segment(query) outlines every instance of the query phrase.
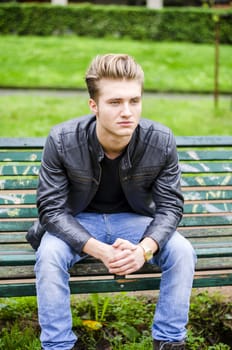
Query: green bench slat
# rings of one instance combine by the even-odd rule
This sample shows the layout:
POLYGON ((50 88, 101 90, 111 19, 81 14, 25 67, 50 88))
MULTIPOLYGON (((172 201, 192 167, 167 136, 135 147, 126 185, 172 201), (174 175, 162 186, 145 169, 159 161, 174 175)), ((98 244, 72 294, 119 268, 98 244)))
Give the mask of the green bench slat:
POLYGON ((231 256, 227 257, 223 257, 221 255, 218 259, 218 257, 204 258, 198 258, 198 260, 196 266, 196 271, 205 271, 216 270, 231 269, 232 260, 231 256))
MULTIPOLYGON (((210 236, 206 237, 203 236, 199 237, 190 237, 189 239, 193 246, 197 248, 205 247, 214 248, 215 246, 222 247, 226 247, 230 249, 231 249, 231 258, 232 256, 232 237, 230 236, 219 237, 217 236, 210 236)), ((11 242, 5 242, 5 244, 1 244, 0 247, 0 252, 2 255, 6 254, 6 255, 11 252, 15 252, 15 254, 24 255, 22 254, 34 252, 33 251, 33 250, 29 244, 25 241, 19 243, 15 242, 9 243, 11 242)))
POLYGON ((218 162, 188 162, 184 163, 180 163, 180 165, 182 173, 227 173, 227 172, 231 173, 232 171, 232 164, 231 162, 226 164, 223 161, 222 163, 218 162))
POLYGON ((23 176, 38 175, 39 171, 40 165, 32 164, 34 165, 20 165, 16 164, 14 165, 0 165, 0 175, 9 176, 23 176))
MULTIPOLYGON (((35 255, 33 251, 26 250, 26 249, 21 251, 9 250, 2 252, 1 250, 0 255, 0 266, 8 266, 12 265, 13 266, 15 265, 20 266, 29 265, 33 265, 35 261, 35 255)), ((194 247, 199 260, 205 258, 209 259, 212 258, 224 258, 228 257, 229 258, 228 262, 232 263, 232 249, 231 245, 227 247, 226 246, 218 247, 217 248, 215 244, 215 247, 209 247, 211 246, 203 247, 205 246, 199 247, 194 247)), ((93 273, 94 271, 90 272, 93 273)))
MULTIPOLYGON (((199 240, 203 237, 207 239, 207 237, 216 237, 218 241, 218 238, 222 239, 222 237, 226 237, 226 238, 231 236, 231 228, 221 228, 221 227, 216 229, 214 228, 205 228, 201 227, 199 230, 199 228, 195 229, 187 229, 182 230, 182 228, 179 228, 179 232, 184 236, 188 238, 188 239, 192 239, 197 238, 197 240, 199 240)), ((20 232, 16 232, 15 233, 9 232, 1 233, 0 231, 0 243, 21 243, 26 242, 25 236, 26 232, 20 232)))
MULTIPOLYGON (((219 235, 213 236, 203 236, 199 237, 190 237, 188 238, 192 244, 196 247, 203 247, 207 246, 210 247, 214 247, 218 244, 218 247, 226 247, 231 248, 231 257, 232 255, 232 236, 217 236, 219 235)), ((33 252, 33 250, 30 245, 25 241, 27 240, 24 240, 18 243, 14 241, 12 242, 5 242, 5 244, 1 244, 0 247, 0 251, 2 255, 7 254, 12 251, 19 254, 29 253, 33 252)))
POLYGON ((207 151, 209 150, 203 151, 198 151, 200 150, 192 151, 183 151, 179 150, 178 153, 180 162, 183 161, 190 160, 194 161, 211 160, 224 160, 229 161, 227 160, 232 160, 232 149, 230 150, 214 150, 207 151))
POLYGON ((35 261, 35 255, 33 251, 31 253, 29 252, 26 254, 22 255, 18 254, 4 255, 0 254, 0 266, 12 266, 16 265, 19 266, 30 265, 34 265, 35 261))
MULTIPOLYGON (((231 199, 232 197, 232 190, 222 190, 216 189, 214 190, 210 189, 212 190, 206 190, 198 191, 194 190, 188 191, 183 191, 183 194, 186 201, 205 200, 224 200, 231 199)), ((16 194, 15 192, 11 193, 6 193, 2 192, 1 194, 0 192, 0 205, 7 204, 35 204, 36 200, 36 195, 35 193, 31 194, 16 194)))
MULTIPOLYGON (((184 209, 185 214, 194 213, 208 214, 211 213, 228 213, 232 212, 232 203, 216 203, 212 204, 212 203, 201 204, 197 203, 199 204, 185 204, 184 209)), ((18 208, 16 207, 12 208, 7 207, 3 208, 0 208, 0 218, 7 218, 11 219, 16 218, 36 218, 38 214, 37 208, 18 208)))
MULTIPOLYGON (((70 281, 70 289, 72 294, 86 294, 86 290, 89 293, 95 293, 116 292, 142 290, 154 290, 159 289, 160 281, 160 277, 149 277, 140 279, 135 277, 136 278, 124 279, 118 279, 112 280, 106 279, 99 281, 100 280, 92 281, 91 280, 85 281, 70 281)), ((16 295, 19 296, 32 296, 36 295, 35 283, 15 283, 13 284, 0 284, 0 297, 12 297, 16 295)), ((232 285, 232 275, 229 273, 224 273, 223 275, 219 274, 215 274, 206 276, 198 276, 194 281, 192 286, 196 288, 210 286, 221 286, 232 285)))
POLYGON ((219 238, 231 236, 231 227, 225 227, 209 228, 199 227, 201 228, 188 228, 186 229, 182 227, 178 229, 181 234, 188 238, 196 238, 200 239, 202 237, 206 238, 209 237, 217 237, 219 238))
MULTIPOLYGON (((232 152, 231 150, 199 151, 200 150, 194 151, 183 151, 179 150, 178 152, 180 161, 193 160, 193 161, 204 160, 232 160, 232 152)), ((0 162, 7 162, 11 161, 24 162, 31 162, 40 161, 42 156, 42 150, 38 151, 39 150, 29 151, 23 151, 21 150, 17 151, 0 150, 0 162)))
POLYGON ((18 220, 19 221, 4 221, 0 222, 0 231, 5 232, 26 232, 31 226, 33 224, 35 220, 22 221, 18 220))
POLYGON ((230 199, 231 201, 232 195, 232 190, 228 190, 222 189, 224 190, 217 189, 213 190, 211 189, 209 190, 193 190, 183 191, 183 196, 184 194, 185 201, 206 200, 225 200, 230 199))
POLYGON ((186 214, 193 213, 220 213, 231 213, 232 211, 232 203, 195 203, 191 204, 185 204, 184 207, 184 211, 186 214))
MULTIPOLYGON (((207 239, 207 237, 216 237, 217 241, 219 238, 226 237, 230 237, 231 235, 231 228, 220 228, 214 229, 206 228, 181 230, 181 228, 178 230, 186 237, 190 239, 193 238, 197 238, 197 240, 199 240, 203 237, 207 239)), ((25 236, 26 232, 17 232, 13 233, 11 232, 1 233, 0 231, 0 244, 5 243, 5 244, 10 243, 22 243, 26 242, 25 236)))
MULTIPOLYGON (((194 146, 199 147, 206 147, 227 146, 232 146, 232 136, 222 136, 224 137, 218 136, 176 136, 176 143, 178 147, 194 146)), ((45 137, 38 137, 12 138, 2 137, 0 140, 0 148, 6 148, 6 146, 9 148, 40 148, 44 146, 45 142, 45 137)))
MULTIPOLYGON (((182 220, 179 226, 181 227, 192 226, 202 226, 223 225, 231 225, 232 221, 232 215, 220 216, 215 216, 217 215, 213 216, 185 216, 182 220)), ((3 232, 10 232, 27 231, 31 225, 32 225, 35 220, 31 220, 25 221, 15 220, 17 221, 2 221, 0 226, 0 230, 3 232)))
MULTIPOLYGON (((19 266, 17 260, 14 265, 10 260, 11 266, 7 265, 0 265, 0 279, 26 279, 35 277, 34 270, 34 260, 28 265, 23 265, 19 266)), ((82 264, 84 263, 79 263, 73 266, 69 271, 71 276, 79 277, 89 275, 93 276, 94 275, 99 276, 109 275, 108 271, 103 264, 95 262, 97 263, 91 263, 82 264)), ((198 259, 196 267, 196 271, 200 271, 204 270, 208 271, 213 270, 218 270, 229 269, 231 266, 231 257, 220 257, 218 258, 204 258, 198 259)), ((154 265, 146 265, 138 272, 135 273, 138 274, 157 273, 160 272, 158 267, 154 265)))
MULTIPOLYGON (((217 163, 212 162, 198 163, 189 162, 187 163, 182 163, 180 164, 182 172, 191 174, 194 173, 231 173, 232 171, 232 163, 224 164, 226 163, 217 163)), ((9 176, 38 175, 40 165, 35 164, 31 165, 20 165, 16 164, 14 165, 0 165, 0 175, 9 176)))
POLYGON ((13 243, 19 243, 26 242, 25 235, 25 233, 11 233, 13 232, 5 233, 1 233, 0 231, 0 244, 13 243))
POLYGON ((28 137, 22 138, 7 138, 1 137, 0 140, 0 148, 3 149, 9 148, 10 149, 22 149, 24 150, 28 148, 31 149, 41 148, 44 146, 46 138, 42 137, 38 137, 32 138, 28 137))
MULTIPOLYGON (((198 247, 209 246, 213 247, 217 245, 220 247, 225 247, 223 246, 230 247, 231 249, 231 253, 232 253, 232 236, 226 236, 222 237, 218 236, 210 236, 208 237, 203 236, 199 237, 190 237, 189 239, 194 246, 194 247, 198 247)), ((231 255, 232 258, 232 254, 231 255)))
POLYGON ((3 152, 5 151, 0 151, 0 162, 9 162, 9 161, 13 162, 17 161, 18 162, 35 162, 41 161, 42 151, 24 151, 24 153, 21 149, 20 151, 11 151, 3 152))
POLYGON ((232 275, 229 271, 228 273, 224 272, 223 274, 210 274, 207 276, 204 275, 204 276, 199 275, 198 278, 194 278, 193 284, 193 288, 215 287, 220 286, 231 286, 232 284, 232 275))
POLYGON ((16 194, 15 192, 13 193, 0 193, 0 205, 4 205, 3 204, 7 205, 14 204, 12 205, 23 204, 35 204, 36 200, 36 194, 16 194))
POLYGON ((0 247, 0 260, 2 256, 10 254, 19 255, 23 256, 25 254, 29 254, 34 253, 34 251, 31 246, 28 243, 24 242, 26 243, 16 244, 18 243, 2 244, 0 247))
POLYGON ((30 296, 34 296, 36 295, 36 291, 35 284, 33 283, 16 283, 12 284, 0 284, 0 297, 4 298, 5 297, 12 297, 19 296, 17 297, 30 296))
POLYGON ((26 177, 19 179, 1 179, 1 176, 0 178, 0 190, 13 190, 11 189, 18 190, 25 190, 36 189, 38 184, 38 178, 24 178, 26 177))
POLYGON ((231 257, 232 253, 231 247, 220 247, 212 248, 206 247, 208 248, 197 248, 195 249, 197 256, 198 256, 202 258, 221 257, 221 256, 226 257, 231 257))
POLYGON ((184 216, 180 224, 180 227, 189 226, 203 226, 222 225, 231 225, 232 223, 232 214, 229 214, 225 216, 213 215, 215 216, 184 216))
MULTIPOLYGON (((200 187, 209 186, 232 186, 232 175, 220 176, 221 175, 203 176, 187 176, 183 174, 183 176, 181 180, 181 185, 184 187, 197 187, 202 186, 200 187)), ((36 176, 36 178, 26 178, 24 177, 20 179, 10 178, 12 179, 1 179, 1 176, 0 179, 0 189, 10 190, 13 189, 17 189, 21 190, 28 189, 36 189, 38 184, 38 180, 36 176)))
POLYGON ((0 264, 0 279, 23 279, 34 278, 35 276, 34 269, 34 265, 33 263, 29 265, 17 266, 19 265, 5 266, 1 266, 0 264))
POLYGON ((38 214, 37 208, 19 208, 15 207, 17 208, 5 208, 1 209, 0 207, 0 218, 11 218, 9 219, 18 218, 36 218, 38 214))
MULTIPOLYGON (((11 267, 8 260, 7 265, 0 265, 0 278, 3 279, 26 279, 35 277, 34 270, 34 260, 32 260, 30 264, 26 265, 19 265, 17 261, 12 261, 13 259, 10 261, 11 267)), ((69 271, 71 276, 79 277, 89 275, 94 276, 100 276, 109 275, 108 271, 103 264, 98 262, 92 263, 82 263, 82 262, 73 266, 69 271)), ((208 271, 213 270, 219 270, 226 269, 231 267, 231 257, 223 257, 215 258, 204 258, 198 259, 196 267, 196 271, 200 271, 204 270, 208 271)), ((136 275, 141 274, 143 275, 149 273, 156 273, 161 272, 157 266, 147 264, 140 271, 136 272, 136 275)))
POLYGON ((177 136, 176 139, 176 143, 178 147, 191 147, 192 149, 192 146, 200 148, 201 147, 205 147, 214 148, 217 146, 223 147, 224 146, 232 146, 232 136, 177 136))
POLYGON ((181 180, 181 186, 184 187, 192 187, 219 186, 231 186, 232 184, 232 175, 230 174, 222 176, 218 175, 204 176, 205 175, 199 176, 200 175, 194 176, 186 176, 184 173, 181 180))

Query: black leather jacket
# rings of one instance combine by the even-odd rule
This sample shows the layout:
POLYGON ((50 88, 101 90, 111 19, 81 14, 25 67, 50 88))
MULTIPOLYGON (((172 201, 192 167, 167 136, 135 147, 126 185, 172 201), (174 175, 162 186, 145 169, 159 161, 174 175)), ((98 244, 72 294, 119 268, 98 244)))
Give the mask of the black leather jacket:
MULTIPOLYGON (((50 232, 68 243, 77 253, 81 254, 83 246, 91 236, 73 217, 78 213, 83 212, 97 191, 101 176, 101 169, 100 162, 104 156, 103 150, 97 139, 95 131, 96 123, 95 116, 86 116, 68 121, 54 127, 47 139, 45 146, 41 165, 37 195, 37 201, 40 223, 50 232)), ((154 218, 143 235, 151 237, 156 240, 160 248, 166 243, 175 230, 182 216, 183 198, 180 189, 180 170, 174 137, 169 129, 158 123, 143 119, 142 118, 134 133, 120 164, 120 171, 121 186, 132 209, 137 213, 154 218)))

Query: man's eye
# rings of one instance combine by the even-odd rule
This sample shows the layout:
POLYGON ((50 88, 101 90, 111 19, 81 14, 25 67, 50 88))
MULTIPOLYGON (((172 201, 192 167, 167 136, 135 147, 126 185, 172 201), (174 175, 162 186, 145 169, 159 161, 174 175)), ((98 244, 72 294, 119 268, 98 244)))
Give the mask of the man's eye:
POLYGON ((133 104, 137 104, 140 103, 140 99, 136 98, 137 99, 133 99, 132 102, 133 104))
POLYGON ((119 105, 120 102, 118 101, 111 101, 110 104, 112 105, 116 105, 114 106, 119 105))

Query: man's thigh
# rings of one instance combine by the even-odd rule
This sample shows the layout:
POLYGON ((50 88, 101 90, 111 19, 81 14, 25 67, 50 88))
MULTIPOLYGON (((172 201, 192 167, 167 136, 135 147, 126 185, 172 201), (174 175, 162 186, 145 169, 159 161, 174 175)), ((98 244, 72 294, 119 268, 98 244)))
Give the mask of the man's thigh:
POLYGON ((147 227, 153 219, 150 217, 144 216, 134 213, 126 213, 104 214, 90 213, 85 212, 75 216, 80 223, 92 236, 98 240, 109 244, 113 244, 117 238, 125 239, 135 244, 139 242, 142 238, 147 227))

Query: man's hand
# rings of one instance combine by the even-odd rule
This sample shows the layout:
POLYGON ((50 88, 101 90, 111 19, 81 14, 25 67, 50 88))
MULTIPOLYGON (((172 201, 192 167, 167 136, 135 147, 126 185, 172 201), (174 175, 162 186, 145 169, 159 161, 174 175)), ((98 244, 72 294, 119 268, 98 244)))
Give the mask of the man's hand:
POLYGON ((123 275, 131 273, 136 271, 143 266, 144 262, 143 249, 140 245, 135 245, 127 240, 119 239, 116 240, 113 245, 106 244, 99 241, 93 238, 90 238, 85 245, 83 249, 83 252, 96 258, 102 261, 109 271, 111 273, 119 275, 123 275))
MULTIPOLYGON (((145 261, 144 254, 144 250, 140 244, 136 245, 126 240, 119 238, 111 245, 101 242, 93 238, 90 238, 85 245, 83 249, 83 252, 96 258, 102 261, 111 274, 124 275, 133 273, 140 269, 143 265, 145 261)), ((146 238, 140 243, 148 244, 151 248, 154 253, 159 249, 157 243, 150 238, 146 238)))
POLYGON ((109 262, 109 272, 114 274, 121 275, 125 275, 130 274, 140 269, 143 265, 145 261, 142 247, 138 245, 135 245, 127 241, 121 242, 117 242, 118 240, 112 245, 116 245, 117 252, 114 257, 109 262))
POLYGON ((101 260, 108 269, 109 271, 109 261, 114 257, 117 252, 117 248, 116 250, 113 246, 99 241, 94 238, 90 238, 84 246, 83 248, 83 252, 87 254, 96 258, 97 259, 101 260))
POLYGON ((126 249, 135 250, 136 248, 138 246, 132 243, 127 240, 120 238, 118 238, 113 244, 112 246, 117 249, 124 250, 126 249))
POLYGON ((109 268, 110 266, 109 272, 119 275, 124 275, 129 274, 138 270, 142 267, 145 261, 144 259, 143 250, 141 246, 133 244, 127 240, 126 240, 119 238, 113 243, 112 247, 116 249, 117 251, 116 255, 110 260, 109 268))

